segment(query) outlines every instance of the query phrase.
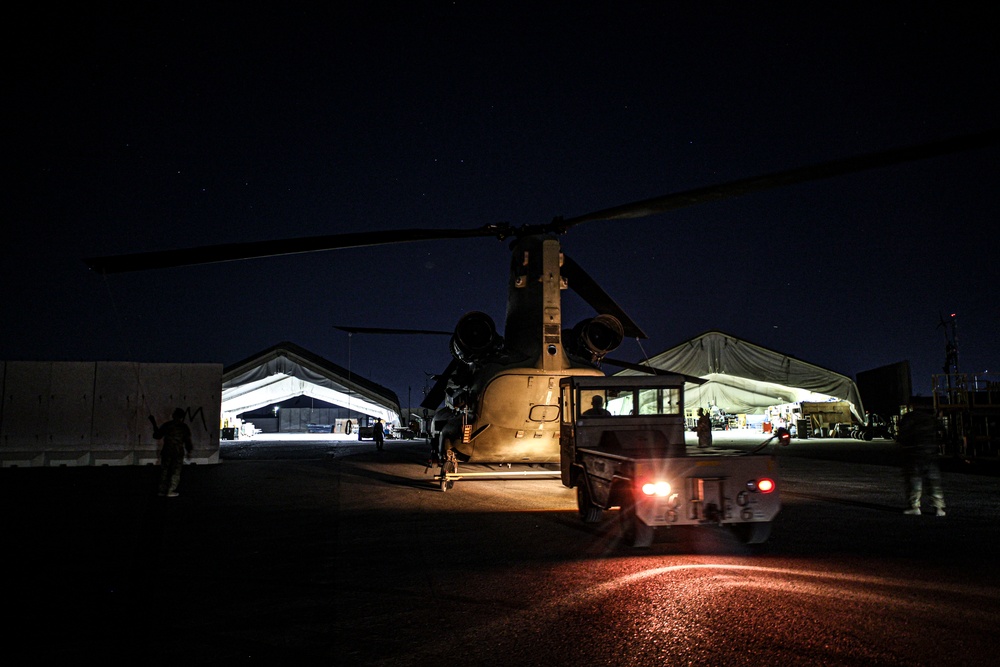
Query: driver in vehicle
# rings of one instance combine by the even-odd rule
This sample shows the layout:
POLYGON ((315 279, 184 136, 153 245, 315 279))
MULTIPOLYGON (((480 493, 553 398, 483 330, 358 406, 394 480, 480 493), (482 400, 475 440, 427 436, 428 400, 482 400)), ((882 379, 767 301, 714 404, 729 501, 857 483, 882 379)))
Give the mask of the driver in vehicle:
POLYGON ((592 407, 581 414, 582 417, 609 417, 613 415, 608 410, 604 408, 604 400, 602 396, 598 395, 594 395, 591 402, 592 407))

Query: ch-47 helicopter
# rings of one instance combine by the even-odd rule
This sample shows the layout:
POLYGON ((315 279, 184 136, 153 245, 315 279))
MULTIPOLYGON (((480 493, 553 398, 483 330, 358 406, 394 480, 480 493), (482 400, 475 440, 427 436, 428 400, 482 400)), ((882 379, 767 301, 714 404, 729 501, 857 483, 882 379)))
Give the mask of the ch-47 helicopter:
POLYGON ((600 286, 563 251, 558 237, 581 223, 642 218, 698 204, 727 199, 761 191, 917 160, 995 145, 1000 138, 998 129, 983 133, 813 165, 647 199, 567 219, 559 218, 542 224, 515 226, 503 222, 470 229, 416 229, 355 233, 217 245, 86 259, 86 263, 96 272, 107 274, 266 257, 270 256, 432 240, 489 237, 510 241, 511 258, 505 326, 502 336, 489 316, 477 311, 467 313, 458 322, 449 341, 453 358, 421 405, 430 410, 438 409, 433 420, 438 428, 437 461, 442 473, 437 476, 443 491, 453 484, 459 464, 550 464, 559 462, 559 379, 572 375, 603 375, 602 364, 622 366, 657 372, 649 367, 612 360, 608 355, 627 337, 642 338, 646 335, 600 286), (566 329, 562 320, 561 292, 573 288, 598 314, 566 329))

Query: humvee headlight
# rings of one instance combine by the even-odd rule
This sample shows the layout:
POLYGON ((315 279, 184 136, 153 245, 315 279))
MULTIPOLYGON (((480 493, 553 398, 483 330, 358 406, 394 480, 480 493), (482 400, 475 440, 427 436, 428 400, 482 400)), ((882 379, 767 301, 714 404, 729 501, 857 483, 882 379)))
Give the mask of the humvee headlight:
POLYGON ((642 485, 642 490, 645 495, 665 497, 671 493, 671 487, 669 483, 664 481, 660 481, 656 482, 649 482, 642 485))

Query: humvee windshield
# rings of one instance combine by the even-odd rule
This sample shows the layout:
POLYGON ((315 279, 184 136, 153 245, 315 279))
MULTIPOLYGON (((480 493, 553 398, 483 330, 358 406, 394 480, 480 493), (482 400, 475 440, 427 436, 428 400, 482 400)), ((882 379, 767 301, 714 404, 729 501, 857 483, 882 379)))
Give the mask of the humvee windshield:
POLYGON ((678 415, 682 412, 680 397, 680 389, 676 387, 658 387, 654 388, 627 388, 581 389, 579 404, 581 411, 581 417, 600 417, 678 415))

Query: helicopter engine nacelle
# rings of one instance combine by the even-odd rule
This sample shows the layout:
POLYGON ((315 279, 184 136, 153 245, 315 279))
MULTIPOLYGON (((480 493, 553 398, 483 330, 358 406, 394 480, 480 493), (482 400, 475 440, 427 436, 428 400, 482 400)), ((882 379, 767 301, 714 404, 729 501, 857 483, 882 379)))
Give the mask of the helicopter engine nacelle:
POLYGON ((456 327, 450 343, 451 351, 454 357, 460 361, 471 364, 502 347, 503 339, 497 332, 494 321, 485 313, 474 311, 462 316, 456 327))
POLYGON ((569 348, 573 353, 583 356, 589 355, 596 360, 617 348, 621 343, 624 337, 623 327, 619 320, 612 315, 602 314, 593 318, 582 321, 573 328, 568 344, 569 348))

